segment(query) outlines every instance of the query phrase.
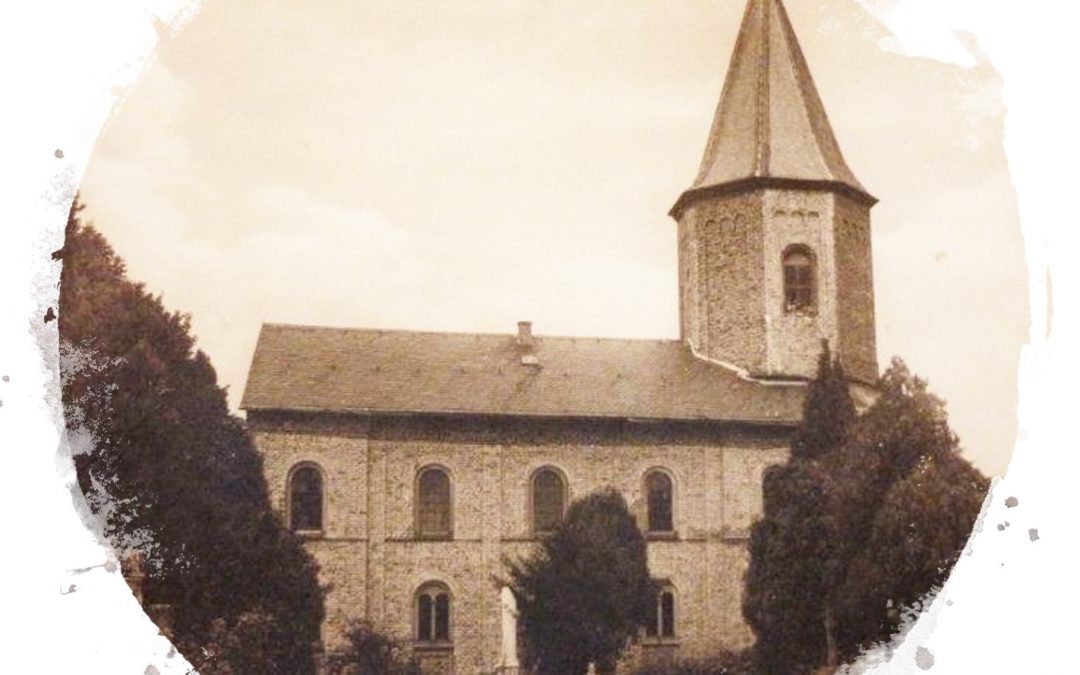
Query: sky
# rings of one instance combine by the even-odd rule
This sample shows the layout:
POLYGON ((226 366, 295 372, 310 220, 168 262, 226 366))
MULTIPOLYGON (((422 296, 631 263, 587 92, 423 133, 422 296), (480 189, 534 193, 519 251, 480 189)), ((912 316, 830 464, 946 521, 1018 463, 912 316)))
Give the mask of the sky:
MULTIPOLYGON (((130 276, 162 296, 168 308, 190 314, 199 347, 208 353, 236 408, 261 322, 359 327, 512 333, 518 320, 532 320, 539 335, 678 338, 675 225, 666 212, 695 177, 744 7, 744 0, 652 1, 477 0, 444 2, 210 0, 182 31, 161 44, 154 63, 122 98, 98 141, 80 188, 87 215, 126 261, 130 276)), ((789 0, 785 2, 845 157, 862 184, 881 201, 871 213, 879 362, 898 355, 944 399, 967 456, 992 476, 1004 473, 1015 441, 1018 355, 1029 331, 1024 244, 1004 150, 1001 78, 969 39, 973 65, 966 67, 899 55, 886 31, 853 0, 789 0)))

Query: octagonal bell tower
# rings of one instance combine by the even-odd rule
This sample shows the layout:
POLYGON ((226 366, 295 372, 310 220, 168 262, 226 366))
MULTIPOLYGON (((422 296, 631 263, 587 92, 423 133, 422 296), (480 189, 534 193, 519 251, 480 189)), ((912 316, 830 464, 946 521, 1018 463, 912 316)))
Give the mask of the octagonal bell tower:
POLYGON ((877 376, 870 232, 870 209, 877 200, 866 191, 846 164, 781 0, 749 0, 698 175, 692 187, 682 194, 670 212, 678 224, 678 234, 681 337, 699 356, 728 364, 764 380, 813 377, 822 339, 827 339, 851 378, 872 382, 877 376))

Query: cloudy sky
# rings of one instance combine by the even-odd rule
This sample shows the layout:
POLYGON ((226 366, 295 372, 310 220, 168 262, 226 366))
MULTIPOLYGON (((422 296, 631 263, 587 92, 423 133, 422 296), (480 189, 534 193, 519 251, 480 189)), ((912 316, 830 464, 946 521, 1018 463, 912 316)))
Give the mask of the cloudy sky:
MULTIPOLYGON (((702 0, 662 3, 640 0, 471 0, 464 2, 207 0, 201 13, 159 49, 157 59, 119 105, 99 140, 81 187, 88 215, 128 263, 129 272, 174 309, 191 313, 199 346, 210 355, 237 406, 259 326, 264 321, 327 325, 510 333, 518 319, 531 319, 540 334, 674 338, 678 335, 675 229, 666 212, 695 175, 743 10, 744 0, 702 0)), ((897 55, 886 32, 852 0, 787 0, 787 6, 849 165, 881 203, 872 210, 879 360, 901 355, 946 401, 967 455, 989 474, 1003 473, 1015 441, 1017 353, 1028 331, 1026 272, 1015 199, 1002 146, 1001 80, 972 43, 973 66, 963 67, 897 55)))

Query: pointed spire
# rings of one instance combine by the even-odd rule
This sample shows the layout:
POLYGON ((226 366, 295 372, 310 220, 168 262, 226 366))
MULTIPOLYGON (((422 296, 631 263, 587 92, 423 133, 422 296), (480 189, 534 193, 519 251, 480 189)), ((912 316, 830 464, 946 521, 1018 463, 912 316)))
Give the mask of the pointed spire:
POLYGON ((845 162, 789 19, 781 0, 749 0, 738 36, 700 169, 692 188, 680 198, 672 213, 679 211, 686 200, 702 190, 748 183, 803 183, 843 190, 871 203, 875 201, 856 178, 845 162))

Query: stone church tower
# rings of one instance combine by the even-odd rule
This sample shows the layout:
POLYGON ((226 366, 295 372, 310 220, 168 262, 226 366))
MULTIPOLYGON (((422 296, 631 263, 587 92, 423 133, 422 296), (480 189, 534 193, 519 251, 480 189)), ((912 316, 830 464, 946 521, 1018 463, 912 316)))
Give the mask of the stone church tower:
POLYGON ((827 339, 851 378, 872 382, 877 376, 869 211, 876 201, 853 175, 842 155, 781 0, 749 0, 698 175, 670 212, 678 223, 681 338, 700 356, 734 367, 758 379, 797 379, 814 376, 822 339, 827 339))

